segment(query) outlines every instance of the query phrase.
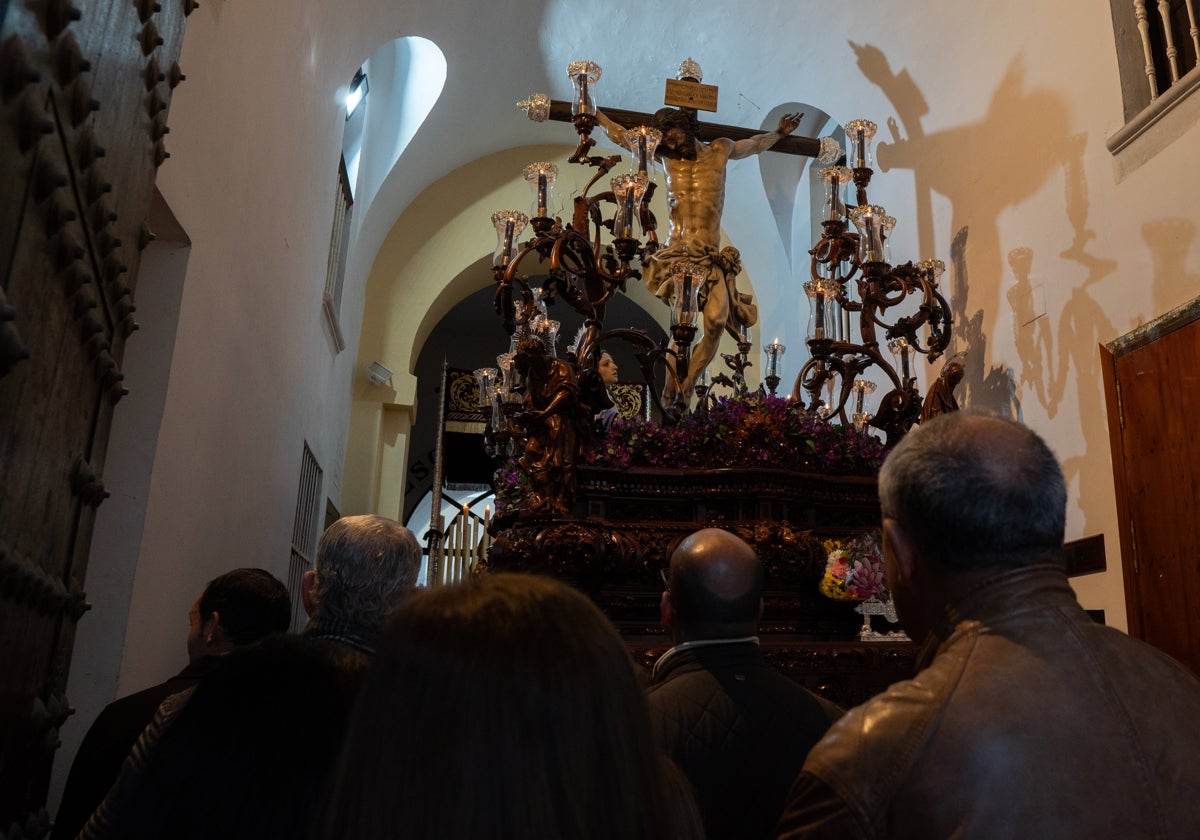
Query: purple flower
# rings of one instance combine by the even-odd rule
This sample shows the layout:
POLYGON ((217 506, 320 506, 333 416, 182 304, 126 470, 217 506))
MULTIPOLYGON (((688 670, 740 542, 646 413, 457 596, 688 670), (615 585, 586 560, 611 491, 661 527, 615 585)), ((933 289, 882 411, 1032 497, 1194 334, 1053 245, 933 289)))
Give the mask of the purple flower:
POLYGON ((614 422, 607 433, 584 458, 585 463, 620 469, 638 466, 702 469, 706 468, 771 466, 799 471, 820 471, 828 474, 875 475, 887 450, 876 438, 853 428, 834 427, 799 404, 776 396, 752 394, 744 398, 730 397, 719 398, 706 414, 693 414, 670 426, 624 418, 614 422))

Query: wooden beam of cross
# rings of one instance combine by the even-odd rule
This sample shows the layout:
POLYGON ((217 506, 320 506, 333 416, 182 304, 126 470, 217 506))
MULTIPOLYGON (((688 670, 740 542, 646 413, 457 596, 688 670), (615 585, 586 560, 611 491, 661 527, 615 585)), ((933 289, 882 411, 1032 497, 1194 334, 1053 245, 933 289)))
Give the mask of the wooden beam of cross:
MULTIPOLYGON (((817 158, 820 153, 820 139, 793 135, 789 135, 776 142, 768 151, 817 158)), ((740 127, 706 123, 700 123, 700 139, 707 142, 722 137, 736 141, 756 136, 762 133, 763 129, 753 130, 740 127)), ((616 123, 626 128, 633 128, 643 125, 653 125, 653 114, 604 107, 602 112, 616 123)), ((572 123, 571 102, 551 100, 548 119, 572 123)))

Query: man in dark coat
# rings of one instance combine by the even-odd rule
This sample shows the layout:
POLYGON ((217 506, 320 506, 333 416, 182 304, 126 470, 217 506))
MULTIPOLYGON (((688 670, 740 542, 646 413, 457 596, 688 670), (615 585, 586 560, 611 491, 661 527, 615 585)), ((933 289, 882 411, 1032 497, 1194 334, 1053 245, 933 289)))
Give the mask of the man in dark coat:
POLYGON ((757 625, 762 612, 762 566, 752 547, 730 532, 709 528, 688 536, 672 555, 668 580, 661 604, 662 622, 676 644, 656 662, 648 697, 655 732, 662 749, 680 767, 693 786, 709 840, 771 838, 789 789, 810 750, 842 711, 766 665, 758 645, 757 625))
MULTIPOLYGON (((162 703, 121 767, 120 776, 78 834, 78 840, 108 840, 115 837, 176 836, 180 831, 163 828, 194 802, 188 792, 208 785, 210 766, 226 763, 242 750, 246 756, 238 770, 243 774, 267 753, 283 754, 269 742, 295 726, 282 714, 254 729, 254 736, 220 722, 228 704, 211 699, 237 689, 240 681, 260 702, 267 690, 255 687, 271 669, 279 668, 280 679, 302 678, 296 670, 329 669, 304 703, 323 695, 335 720, 325 720, 311 754, 290 764, 306 777, 305 785, 290 785, 287 793, 262 794, 271 801, 256 813, 256 820, 289 820, 287 812, 314 813, 312 787, 319 771, 331 769, 334 763, 309 760, 337 742, 329 737, 334 728, 341 738, 345 691, 356 691, 373 659, 375 642, 389 613, 415 585, 421 562, 421 549, 412 532, 394 520, 376 514, 340 518, 322 534, 313 568, 302 576, 299 596, 310 619, 302 641, 277 640, 264 650, 243 652, 215 668, 202 684, 171 696, 162 703), (191 759, 180 762, 180 743, 191 743, 191 759), (186 721, 182 730, 174 730, 176 718, 186 721), (199 707, 191 706, 193 695, 202 698, 199 707), (173 768, 166 779, 160 777, 164 767, 173 768), (201 756, 196 742, 206 745, 201 756)), ((253 829, 261 823, 234 818, 242 804, 253 799, 246 784, 238 786, 238 796, 226 797, 189 824, 195 836, 276 836, 272 831, 253 829)), ((250 716, 261 713, 263 705, 244 704, 250 716)))
POLYGON ((1093 621, 1079 604, 1068 581, 1062 558, 1067 499, 1066 483, 1054 453, 1033 431, 1011 419, 954 411, 921 423, 890 452, 879 477, 885 571, 902 625, 922 646, 916 674, 846 713, 810 753, 781 820, 779 840, 822 838, 1054 838, 1200 838, 1200 764, 1200 680, 1181 664, 1140 641, 1093 621))
POLYGON ((290 599, 286 587, 266 570, 243 567, 220 576, 211 581, 189 611, 188 667, 164 682, 118 700, 105 707, 86 734, 70 770, 51 839, 74 838, 114 782, 129 751, 164 699, 194 686, 224 654, 274 633, 287 631, 291 617, 290 599))

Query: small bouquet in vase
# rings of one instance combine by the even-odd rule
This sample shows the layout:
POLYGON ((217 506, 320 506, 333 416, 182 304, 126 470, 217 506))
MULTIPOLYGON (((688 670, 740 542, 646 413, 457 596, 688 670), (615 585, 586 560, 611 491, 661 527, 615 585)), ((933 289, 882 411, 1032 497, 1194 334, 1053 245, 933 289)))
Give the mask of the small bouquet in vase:
POLYGON ((887 640, 906 641, 908 637, 901 631, 879 633, 871 629, 870 615, 883 615, 891 623, 896 623, 897 618, 885 577, 882 554, 875 534, 866 534, 851 540, 829 540, 824 543, 827 554, 826 568, 820 584, 822 594, 834 600, 854 601, 861 602, 856 609, 863 617, 863 624, 859 634, 860 640, 869 641, 887 640))
POLYGON ((890 595, 884 575, 882 555, 877 541, 871 533, 851 540, 827 540, 824 544, 827 554, 827 564, 820 586, 821 593, 834 600, 866 601, 872 598, 882 601, 890 600, 890 595))

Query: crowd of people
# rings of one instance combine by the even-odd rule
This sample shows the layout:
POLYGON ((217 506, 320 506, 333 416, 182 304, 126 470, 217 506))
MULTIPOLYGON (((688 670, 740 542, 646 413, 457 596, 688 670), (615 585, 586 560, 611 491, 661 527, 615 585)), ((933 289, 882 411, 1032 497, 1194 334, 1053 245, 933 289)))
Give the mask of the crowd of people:
POLYGON ((237 569, 213 580, 192 606, 186 670, 167 682, 111 704, 94 723, 72 768, 52 838, 596 838, 800 838, 1199 837, 1200 679, 1166 655, 1088 617, 1068 584, 1061 556, 1067 495, 1061 469, 1045 443, 1026 427, 1007 419, 958 411, 930 419, 894 447, 879 476, 884 564, 903 627, 921 646, 916 675, 845 712, 770 668, 758 647, 764 570, 752 547, 730 532, 709 527, 684 538, 667 559, 660 617, 673 645, 646 676, 634 663, 613 625, 586 596, 550 578, 500 572, 448 587, 416 588, 422 551, 410 531, 383 516, 345 517, 326 530, 300 594, 310 619, 305 633, 289 636, 290 603, 284 586, 261 569, 237 569))

